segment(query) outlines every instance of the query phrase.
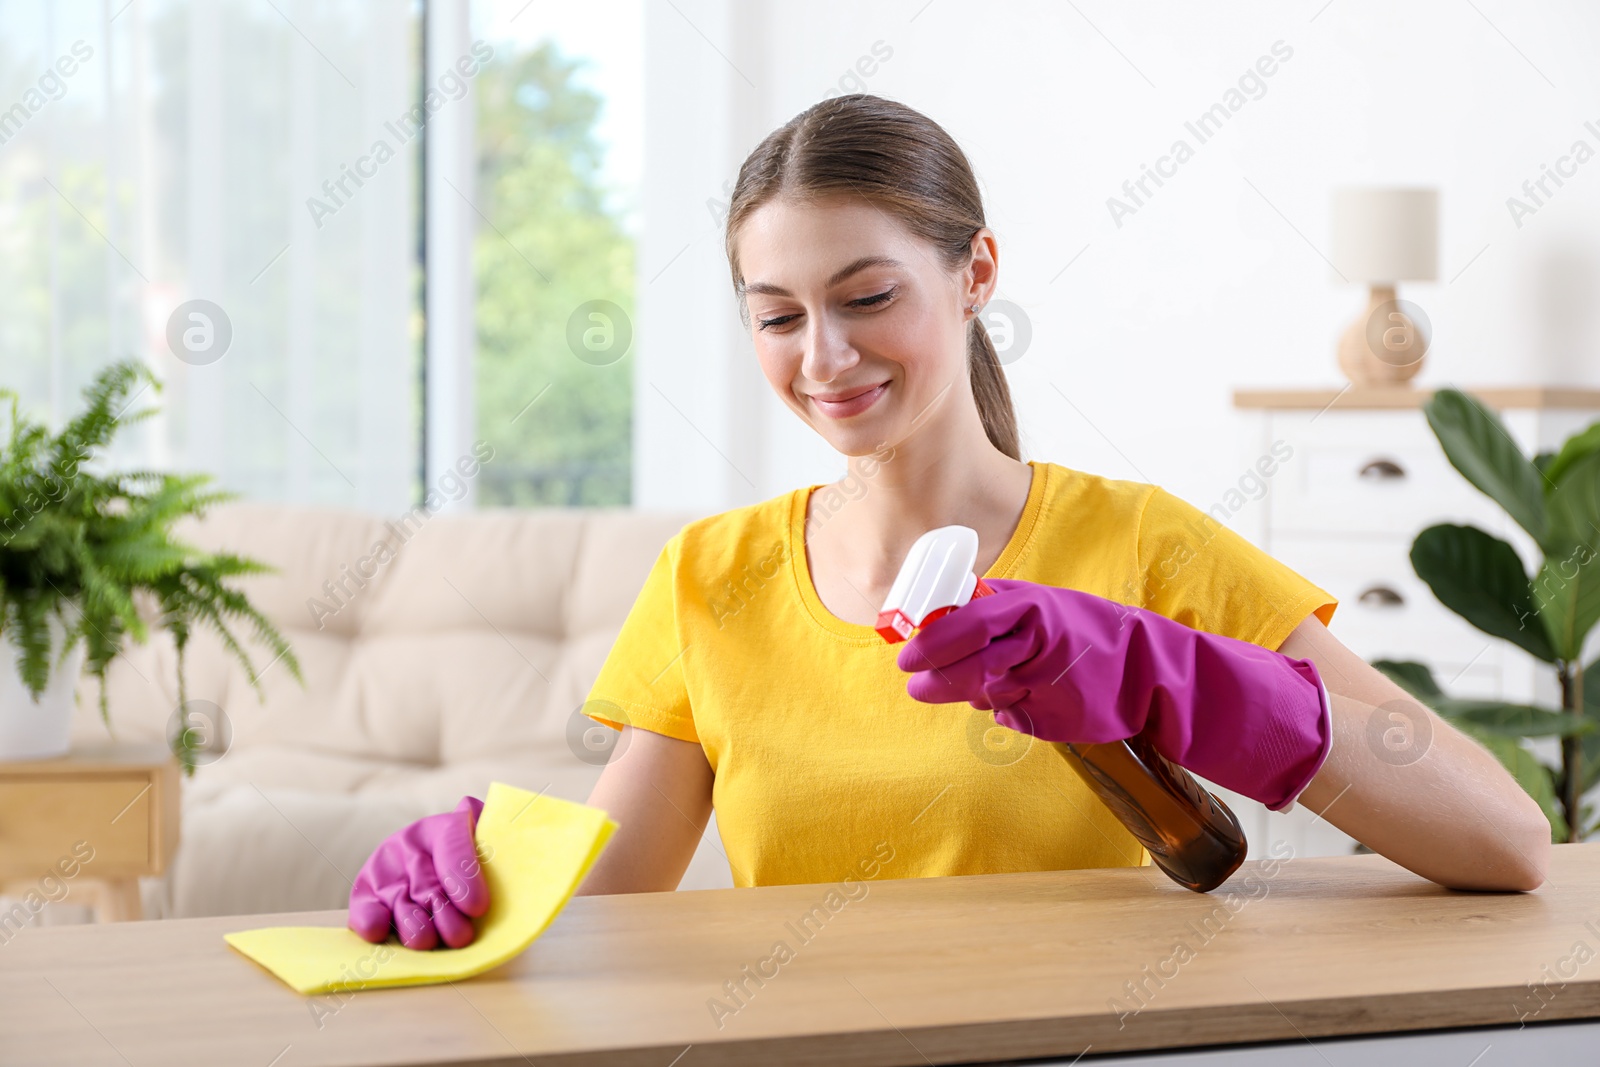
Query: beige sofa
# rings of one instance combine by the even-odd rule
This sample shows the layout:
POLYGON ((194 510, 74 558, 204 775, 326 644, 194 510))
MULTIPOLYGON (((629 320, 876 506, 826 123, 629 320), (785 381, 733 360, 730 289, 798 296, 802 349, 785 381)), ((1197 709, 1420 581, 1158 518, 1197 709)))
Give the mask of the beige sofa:
MULTIPOLYGON (((232 733, 226 750, 183 782, 181 842, 173 868, 164 879, 146 879, 141 889, 147 919, 343 907, 360 864, 380 839, 413 819, 452 808, 465 792, 482 797, 491 779, 582 802, 601 771, 580 707, 658 551, 692 515, 601 508, 485 511, 455 515, 416 512, 394 519, 328 509, 234 504, 180 531, 195 544, 256 557, 279 568, 279 573, 249 578, 242 587, 289 639, 306 678, 304 689, 258 645, 250 645, 266 695, 259 703, 246 675, 207 632, 195 637, 187 654, 188 699, 215 703, 232 733)), ((116 737, 143 740, 164 738, 177 706, 173 647, 155 638, 116 660, 107 682, 116 737)), ((713 824, 680 888, 731 885, 713 824)), ((74 742, 105 739, 93 683, 83 685, 74 728, 74 742)))

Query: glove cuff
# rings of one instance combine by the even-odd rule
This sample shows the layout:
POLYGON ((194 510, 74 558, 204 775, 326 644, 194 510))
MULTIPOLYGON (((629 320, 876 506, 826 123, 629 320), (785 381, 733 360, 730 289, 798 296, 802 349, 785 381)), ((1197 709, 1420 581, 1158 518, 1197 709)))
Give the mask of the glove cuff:
POLYGON ((1308 675, 1317 683, 1321 706, 1322 740, 1313 763, 1300 778, 1297 787, 1292 789, 1287 799, 1279 805, 1269 806, 1268 810, 1285 813, 1295 810, 1299 797, 1321 769, 1331 751, 1333 734, 1331 699, 1319 674, 1308 661, 1295 661, 1292 665, 1303 675, 1308 675))

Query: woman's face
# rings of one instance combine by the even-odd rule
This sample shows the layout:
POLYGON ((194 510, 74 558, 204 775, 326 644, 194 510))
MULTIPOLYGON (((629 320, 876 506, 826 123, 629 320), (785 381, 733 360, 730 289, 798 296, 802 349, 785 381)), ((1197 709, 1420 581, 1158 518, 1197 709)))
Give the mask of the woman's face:
POLYGON ((966 370, 968 304, 984 302, 993 286, 992 257, 976 267, 985 280, 975 283, 973 269, 953 275, 939 263, 934 249, 911 234, 885 212, 861 200, 836 199, 802 205, 780 199, 768 202, 748 218, 736 238, 752 337, 765 376, 779 397, 841 454, 860 457, 903 442, 912 431, 956 403, 972 403, 966 370))

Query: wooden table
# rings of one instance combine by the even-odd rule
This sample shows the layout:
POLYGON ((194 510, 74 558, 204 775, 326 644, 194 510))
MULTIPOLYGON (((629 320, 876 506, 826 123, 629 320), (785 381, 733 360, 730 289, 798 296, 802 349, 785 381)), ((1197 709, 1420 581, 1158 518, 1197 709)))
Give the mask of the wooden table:
POLYGON ((1445 891, 1376 855, 1252 861, 1212 895, 1192 895, 1150 867, 861 883, 853 900, 815 885, 575 899, 531 950, 494 972, 457 984, 302 998, 222 942, 222 933, 270 923, 341 924, 340 911, 29 929, 0 949, 0 1063, 173 1065, 576 1064, 668 1065, 821 1063, 863 1065, 973 1062, 1131 1050, 1268 1041, 1339 1048, 1328 1036, 1478 1025, 1558 1033, 1554 1021, 1600 1017, 1600 962, 1573 963, 1575 945, 1600 946, 1600 849, 1600 843, 1556 846, 1548 883, 1529 895, 1445 891), (1142 1010, 1120 1017, 1108 1004, 1136 1007, 1127 983, 1145 986, 1142 1010), (783 940, 792 956, 752 978, 783 940), (1193 954, 1173 956, 1180 940, 1193 954))
POLYGON ((79 886, 93 891, 97 916, 102 922, 141 918, 138 877, 165 873, 179 838, 179 768, 171 751, 162 743, 109 743, 77 748, 58 759, 0 762, 0 893, 22 902, 0 916, 0 945, 14 935, 25 912, 29 918, 49 900, 75 899, 79 886))

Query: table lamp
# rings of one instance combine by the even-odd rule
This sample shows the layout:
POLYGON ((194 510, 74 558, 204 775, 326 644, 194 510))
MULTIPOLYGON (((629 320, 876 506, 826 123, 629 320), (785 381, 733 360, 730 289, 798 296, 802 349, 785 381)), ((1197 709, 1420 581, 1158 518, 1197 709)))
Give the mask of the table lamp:
POLYGON ((1341 337, 1337 351, 1338 366, 1355 385, 1397 385, 1417 375, 1430 342, 1429 325, 1420 308, 1396 297, 1397 281, 1437 279, 1437 190, 1427 188, 1352 187, 1335 189, 1332 198, 1332 265, 1341 281, 1369 283, 1369 298, 1366 308, 1341 337))

